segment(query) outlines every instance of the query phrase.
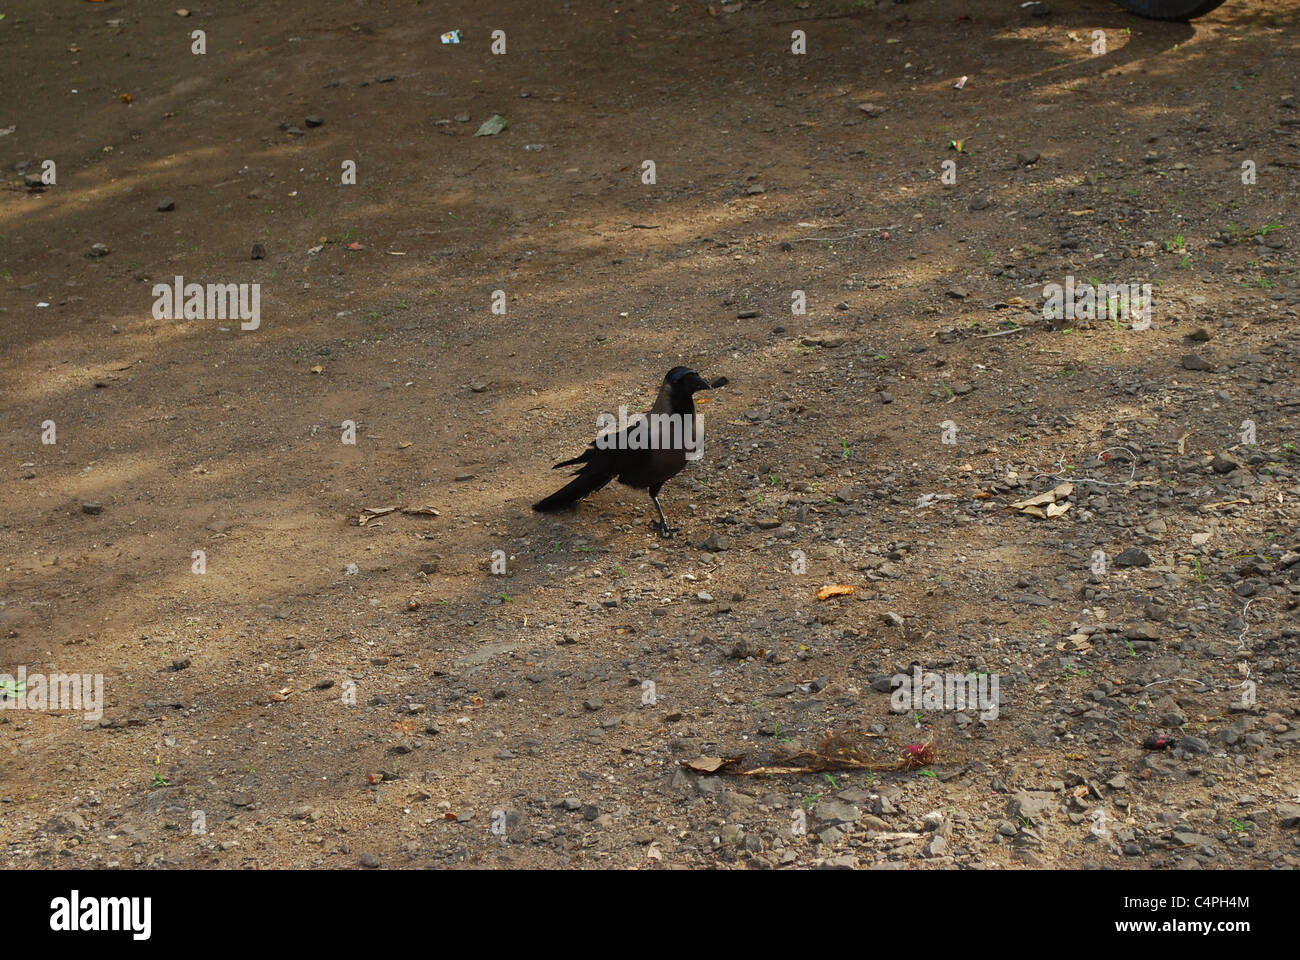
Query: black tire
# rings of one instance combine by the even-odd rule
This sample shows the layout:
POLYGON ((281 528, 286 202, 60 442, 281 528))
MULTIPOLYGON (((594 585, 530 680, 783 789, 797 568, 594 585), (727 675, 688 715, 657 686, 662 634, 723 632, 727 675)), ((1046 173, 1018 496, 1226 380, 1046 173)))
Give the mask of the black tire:
POLYGON ((1220 6, 1225 0, 1114 0, 1118 5, 1140 16, 1151 19, 1171 21, 1186 21, 1206 14, 1220 6))

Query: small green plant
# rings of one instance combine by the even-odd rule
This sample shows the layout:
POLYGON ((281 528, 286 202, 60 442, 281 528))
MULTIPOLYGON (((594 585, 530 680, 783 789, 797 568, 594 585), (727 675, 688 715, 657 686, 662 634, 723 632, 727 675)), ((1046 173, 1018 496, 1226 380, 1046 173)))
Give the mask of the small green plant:
POLYGON ((11 678, 0 682, 0 699, 6 698, 15 700, 25 695, 25 682, 15 680, 11 678))

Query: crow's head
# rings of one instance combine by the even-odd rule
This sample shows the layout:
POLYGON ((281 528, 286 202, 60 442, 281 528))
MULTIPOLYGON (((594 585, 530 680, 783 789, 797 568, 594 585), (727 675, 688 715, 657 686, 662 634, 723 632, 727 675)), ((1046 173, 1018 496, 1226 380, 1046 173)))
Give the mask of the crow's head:
POLYGON ((664 385, 669 388, 675 397, 688 397, 700 390, 709 390, 713 387, 698 373, 692 369, 682 366, 678 366, 669 371, 664 380, 664 385))

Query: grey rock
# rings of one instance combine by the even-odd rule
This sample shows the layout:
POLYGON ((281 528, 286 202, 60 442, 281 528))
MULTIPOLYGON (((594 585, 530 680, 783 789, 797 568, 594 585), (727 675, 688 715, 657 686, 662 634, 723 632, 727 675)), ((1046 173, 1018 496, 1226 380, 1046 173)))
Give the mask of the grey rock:
POLYGON ((1055 804, 1055 796, 1051 793, 1036 791, 1021 791, 1014 794, 1008 802, 1007 809, 1008 815, 1014 819, 1025 818, 1035 823, 1045 818, 1055 804))
POLYGON ((1129 547, 1116 556, 1115 561, 1116 565, 1122 567, 1132 567, 1136 566, 1141 567, 1149 566, 1152 562, 1150 556, 1144 551, 1136 547, 1129 547))
POLYGON ((715 532, 708 537, 702 544, 702 549, 712 552, 722 552, 729 549, 729 545, 728 538, 724 535, 715 532))
POLYGON ((814 819, 822 823, 834 825, 857 823, 861 816, 860 810, 854 805, 835 800, 820 801, 812 811, 814 819))
POLYGON ((1285 829, 1293 829, 1300 826, 1300 804, 1292 803, 1280 803, 1277 807, 1277 813, 1279 825, 1285 829))

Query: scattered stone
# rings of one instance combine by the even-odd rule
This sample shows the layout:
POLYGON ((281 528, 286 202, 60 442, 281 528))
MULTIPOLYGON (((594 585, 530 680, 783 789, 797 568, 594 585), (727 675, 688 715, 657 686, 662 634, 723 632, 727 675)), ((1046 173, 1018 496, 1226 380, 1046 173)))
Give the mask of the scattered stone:
POLYGON ((103 507, 101 502, 83 502, 81 505, 81 513, 89 515, 97 515, 102 513, 103 507))
POLYGON ((1300 827, 1300 804, 1292 803, 1280 803, 1277 808, 1277 813, 1279 825, 1284 829, 1292 829, 1300 827))
POLYGON ((711 552, 723 552, 729 550, 729 542, 727 536, 714 532, 701 545, 702 549, 711 552))
POLYGON ((1242 465, 1232 458, 1224 454, 1220 453, 1214 459, 1211 466, 1214 472, 1218 474, 1227 474, 1239 468, 1242 465))
POLYGON ((1115 564, 1120 567, 1145 567, 1150 565, 1152 561, 1149 555, 1141 549, 1136 547, 1128 547, 1115 557, 1115 564))
POLYGON ((83 817, 75 812, 69 812, 64 814, 55 814, 46 824, 45 830, 54 833, 64 833, 73 834, 84 833, 88 827, 83 817))
POLYGON ((169 196, 161 199, 156 207, 159 212, 167 212, 174 211, 175 207, 175 200, 169 196))
POLYGON ((861 816, 861 811, 856 806, 836 800, 828 800, 817 803, 812 812, 813 818, 821 823, 834 826, 845 824, 851 825, 857 823, 861 816))

